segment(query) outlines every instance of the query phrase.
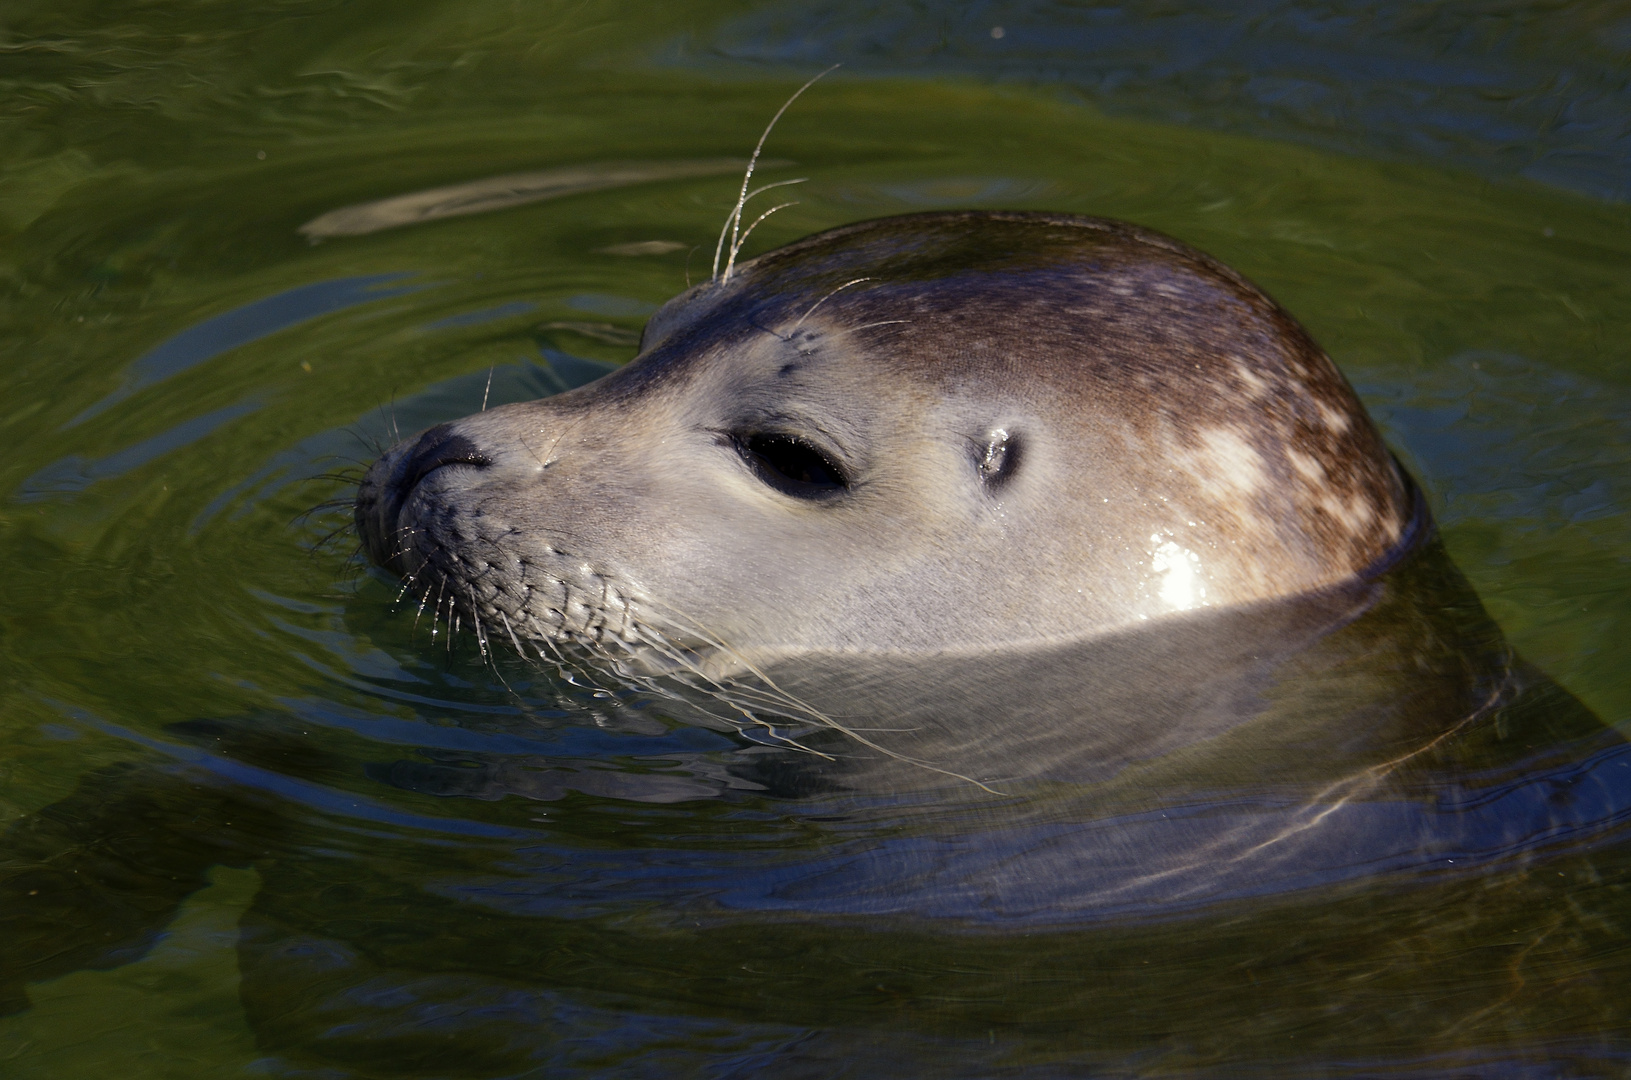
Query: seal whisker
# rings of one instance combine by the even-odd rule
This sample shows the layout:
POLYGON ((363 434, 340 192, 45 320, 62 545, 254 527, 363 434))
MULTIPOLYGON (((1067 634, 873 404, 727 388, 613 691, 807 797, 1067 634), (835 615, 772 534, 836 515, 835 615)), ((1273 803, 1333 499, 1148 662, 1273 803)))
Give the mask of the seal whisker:
POLYGON ((786 342, 791 340, 790 336, 785 336, 763 325, 753 318, 750 318, 746 320, 749 325, 762 332, 776 338, 781 341, 786 342))
POLYGON ((434 606, 431 627, 431 636, 433 643, 438 631, 442 600, 446 582, 445 576, 441 576, 438 581, 436 602, 434 606))
POLYGON ((781 187, 794 185, 808 182, 808 176, 769 183, 756 188, 746 196, 745 202, 750 202, 759 195, 770 190, 781 187))
MULTIPOLYGON (((392 605, 393 608, 417 581, 426 569, 430 568, 431 564, 427 561, 405 578, 402 589, 398 593, 392 605)), ((423 610, 423 603, 420 603, 420 610, 423 610)))
POLYGON ((1408 761, 1426 753, 1488 714, 1499 705, 1510 687, 1510 678, 1492 690, 1485 700, 1453 725, 1422 744, 1407 752, 1339 779, 1311 796, 1302 809, 1308 811, 1318 808, 1312 815, 1289 825, 1269 838, 1237 855, 1233 861, 1245 859, 1264 849, 1317 826, 1349 802, 1377 789, 1385 778, 1408 761), (1327 803, 1339 791, 1341 796, 1327 803))
POLYGON ((346 532, 353 526, 348 522, 339 525, 327 532, 310 546, 309 554, 314 555, 342 533, 346 532))
POLYGON ((728 283, 736 253, 739 249, 738 231, 754 170, 768 136, 781 117, 799 96, 827 74, 842 65, 834 64, 813 77, 795 91, 782 105, 767 124, 756 145, 745 171, 738 199, 721 231, 714 256, 711 281, 720 277, 720 259, 724 249, 726 234, 730 235, 732 244, 731 259, 725 270, 724 281, 728 283))
POLYGON ((789 330, 789 334, 797 329, 819 307, 838 293, 854 285, 873 280, 869 275, 851 280, 833 289, 811 305, 789 330))
POLYGON ((343 499, 326 500, 296 514, 289 522, 290 527, 301 524, 315 515, 328 511, 347 509, 354 507, 354 497, 343 499))
POLYGON ((910 320, 900 319, 892 319, 873 322, 853 327, 841 327, 833 332, 834 336, 856 333, 866 329, 890 325, 909 325, 910 320))
POLYGON ((401 587, 393 600, 391 607, 394 609, 401 601, 403 596, 406 595, 413 583, 412 577, 404 581, 401 587))
POLYGON ((493 677, 497 679, 506 692, 519 701, 521 697, 510 685, 499 667, 496 652, 490 648, 490 643, 481 627, 479 619, 477 619, 478 633, 478 639, 483 643, 483 655, 488 669, 493 677))
MULTIPOLYGON (((375 458, 384 453, 387 448, 380 443, 378 438, 355 425, 346 427, 346 432, 360 444, 375 458)), ((366 463, 357 462, 361 465, 366 463)))
POLYGON ((888 757, 972 784, 992 794, 1005 794, 973 778, 883 746, 861 734, 858 730, 840 723, 830 715, 786 691, 745 656, 692 620, 693 627, 705 638, 756 678, 783 702, 796 708, 799 712, 821 724, 827 726, 888 757))
MULTIPOLYGON (((771 738, 794 749, 831 761, 836 760, 833 756, 804 745, 778 731, 774 724, 756 715, 754 711, 734 699, 737 693, 747 691, 747 697, 759 697, 772 707, 785 712, 788 703, 769 694, 759 693, 748 687, 727 686, 709 675, 685 652, 662 643, 647 641, 645 645, 680 665, 680 674, 700 679, 703 685, 686 684, 717 699, 730 708, 731 712, 723 715, 703 710, 710 715, 735 725, 738 714, 755 727, 765 728, 771 738)), ((680 700, 680 695, 665 690, 656 679, 637 680, 645 690, 680 700)), ((694 700, 684 699, 694 706, 694 700)))
POLYGON ((567 436, 576 432, 588 418, 582 414, 571 419, 555 436, 549 447, 545 452, 544 459, 539 462, 542 467, 547 467, 557 459, 554 457, 555 451, 567 436))
MULTIPOLYGON (((365 546, 360 540, 346 557, 345 562, 345 581, 354 588, 363 570, 363 561, 358 557, 363 555, 365 546)), ((314 551, 311 557, 315 557, 314 551)))
POLYGON ((393 560, 403 556, 414 550, 410 542, 411 538, 405 537, 400 539, 397 547, 387 553, 387 561, 393 560))
POLYGON ((736 260, 737 255, 754 229, 768 217, 782 209, 797 205, 797 201, 790 201, 771 208, 762 213, 742 233, 739 239, 733 241, 729 260, 726 266, 724 280, 728 281, 736 260))
POLYGON ((556 666, 558 675, 566 680, 566 670, 568 666, 567 658, 551 635, 540 626, 536 619, 529 614, 527 619, 531 622, 539 643, 535 646, 538 650, 541 659, 551 660, 556 666), (552 656, 544 654, 544 646, 548 646, 552 656))
POLYGON ((513 646, 518 654, 524 657, 526 654, 515 634, 507 616, 500 608, 499 613, 513 646))
POLYGON ((472 617, 473 632, 478 645, 478 651, 482 659, 490 662, 487 637, 472 593, 466 600, 472 617))

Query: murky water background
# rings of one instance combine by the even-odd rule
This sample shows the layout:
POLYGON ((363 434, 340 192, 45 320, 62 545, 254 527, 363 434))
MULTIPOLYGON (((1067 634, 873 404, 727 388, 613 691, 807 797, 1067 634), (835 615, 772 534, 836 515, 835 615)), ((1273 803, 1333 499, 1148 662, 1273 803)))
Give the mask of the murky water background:
POLYGON ((1616 755, 1560 696, 1522 713, 1539 755, 1516 787, 1595 824, 1589 840, 1490 862, 1483 873, 1347 879, 1155 919, 1128 912, 1073 924, 832 916, 767 881, 866 836, 808 788, 745 787, 729 764, 754 746, 517 665, 486 668, 467 640, 450 651, 353 558, 346 510, 307 510, 346 491, 329 478, 401 431, 580 383, 631 357, 643 317, 705 268, 736 183, 718 163, 743 156, 787 91, 827 62, 847 63, 789 113, 771 142, 769 179, 808 175, 797 205, 761 226, 751 252, 863 217, 939 207, 1050 209, 1121 217, 1171 233, 1241 269, 1303 320, 1343 367, 1428 495, 1448 550, 1516 649, 1609 725, 1631 720, 1631 322, 1630 9, 1614 5, 780 5, 507 5, 460 4, 12 5, 0 18, 1 349, 0 808, 9 831, 0 855, 0 1061, 7 1076, 990 1075, 1601 1075, 1627 1072, 1631 926, 1616 755), (299 228, 345 206, 517 172, 545 173, 533 202, 347 235, 299 228))

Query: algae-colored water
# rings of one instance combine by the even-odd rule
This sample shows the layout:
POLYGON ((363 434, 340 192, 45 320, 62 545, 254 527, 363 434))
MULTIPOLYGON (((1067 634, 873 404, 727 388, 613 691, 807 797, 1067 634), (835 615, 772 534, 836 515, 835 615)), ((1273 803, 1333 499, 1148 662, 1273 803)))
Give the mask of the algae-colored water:
MULTIPOLYGON (((739 748, 732 735, 662 722, 520 666, 492 669, 466 640, 449 649, 355 559, 342 473, 401 431, 580 383, 632 357, 645 315, 702 275, 738 182, 730 173, 790 89, 831 60, 847 62, 789 111, 767 148, 766 180, 808 176, 793 206, 759 227, 747 254, 863 217, 942 207, 1045 209, 1120 217, 1170 233, 1242 270, 1301 318, 1347 373, 1434 508, 1447 549, 1515 648, 1610 726, 1631 720, 1631 236, 1624 129, 1631 14, 1542 5, 1312 8, 1267 5, 1249 16, 1201 7, 910 6, 592 3, 12 4, 0 21, 0 752, 0 1071, 9 1076, 1478 1075, 1620 1074, 1631 1068, 1631 850, 1618 835, 1486 874, 1261 898, 1187 916, 1007 930, 908 919, 860 923, 701 904, 731 859, 820 850, 824 827, 792 801, 741 791, 655 799, 650 774, 694 780, 739 748), (339 208, 498 175, 554 171, 550 198, 347 236, 300 229, 339 208)), ((1591 770, 1548 765, 1558 791, 1591 770)))

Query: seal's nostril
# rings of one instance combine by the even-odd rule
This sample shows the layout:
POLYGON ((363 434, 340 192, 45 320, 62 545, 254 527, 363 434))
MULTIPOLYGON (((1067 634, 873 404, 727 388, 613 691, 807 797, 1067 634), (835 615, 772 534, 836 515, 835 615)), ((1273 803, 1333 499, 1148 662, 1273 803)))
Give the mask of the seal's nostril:
POLYGON ((404 498, 428 475, 443 466, 458 464, 480 467, 491 465, 491 458, 482 452, 471 439, 455 433, 452 424, 441 424, 426 431, 400 465, 395 486, 404 498))

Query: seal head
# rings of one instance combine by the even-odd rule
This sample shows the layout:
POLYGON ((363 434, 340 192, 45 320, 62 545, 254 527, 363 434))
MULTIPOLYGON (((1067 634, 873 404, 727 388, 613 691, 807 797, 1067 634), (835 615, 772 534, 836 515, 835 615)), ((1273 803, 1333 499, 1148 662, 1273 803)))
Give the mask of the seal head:
POLYGON ((1187 612, 1301 595, 1363 576, 1407 543, 1418 513, 1405 481, 1348 383, 1298 323, 1240 275, 1168 237, 1111 220, 1048 214, 969 212, 892 217, 823 232, 743 264, 728 281, 701 284, 669 302, 648 323, 637 359, 595 383, 555 397, 497 408, 430 430, 383 455, 361 483, 355 515, 369 555, 489 640, 585 646, 607 656, 719 653, 749 665, 806 651, 923 655, 1074 641, 1187 612))

